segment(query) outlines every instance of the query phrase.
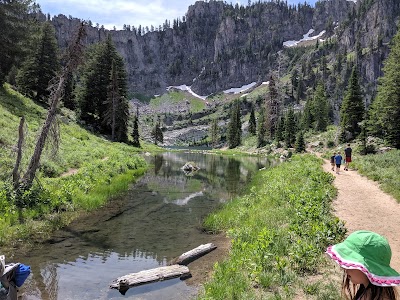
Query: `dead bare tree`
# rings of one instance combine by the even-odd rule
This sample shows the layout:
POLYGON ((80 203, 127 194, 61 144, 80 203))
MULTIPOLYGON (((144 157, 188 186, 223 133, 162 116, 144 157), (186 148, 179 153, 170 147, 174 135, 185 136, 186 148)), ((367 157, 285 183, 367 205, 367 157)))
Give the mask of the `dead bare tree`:
POLYGON ((24 129, 25 119, 23 116, 20 121, 19 130, 19 137, 17 147, 17 156, 16 163, 12 172, 13 182, 14 189, 18 188, 18 186, 20 178, 20 170, 19 172, 22 155, 22 148, 24 140, 24 129))
POLYGON ((85 24, 83 21, 77 32, 76 37, 67 50, 66 54, 65 65, 55 83, 52 84, 49 88, 51 92, 49 98, 50 106, 47 113, 46 119, 36 143, 35 149, 30 161, 28 168, 22 179, 18 181, 18 184, 15 184, 16 188, 26 190, 31 188, 35 177, 36 172, 39 166, 41 155, 50 131, 55 128, 54 121, 56 116, 58 105, 63 95, 65 88, 65 84, 69 75, 76 69, 80 62, 83 55, 83 47, 82 40, 85 35, 85 24))

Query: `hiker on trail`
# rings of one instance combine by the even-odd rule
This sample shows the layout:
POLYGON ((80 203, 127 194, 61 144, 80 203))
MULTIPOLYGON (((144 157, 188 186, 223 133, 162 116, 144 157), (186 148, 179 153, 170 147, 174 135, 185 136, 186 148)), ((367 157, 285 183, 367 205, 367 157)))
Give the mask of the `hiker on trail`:
POLYGON ((333 171, 334 171, 335 165, 335 157, 336 153, 334 152, 332 156, 330 157, 331 169, 333 171))
POLYGON ((339 174, 340 169, 343 158, 340 154, 340 152, 338 152, 335 157, 336 170, 336 174, 339 174))
POLYGON ((342 286, 342 296, 344 299, 365 300, 393 300, 398 299, 394 286, 400 286, 400 274, 389 266, 392 254, 388 241, 382 236, 376 233, 370 231, 360 230, 352 233, 341 243, 328 247, 326 253, 344 270, 342 286))
POLYGON ((349 163, 353 160, 351 159, 352 153, 352 147, 351 149, 350 144, 348 144, 344 151, 345 153, 345 166, 344 170, 348 171, 348 169, 349 163))

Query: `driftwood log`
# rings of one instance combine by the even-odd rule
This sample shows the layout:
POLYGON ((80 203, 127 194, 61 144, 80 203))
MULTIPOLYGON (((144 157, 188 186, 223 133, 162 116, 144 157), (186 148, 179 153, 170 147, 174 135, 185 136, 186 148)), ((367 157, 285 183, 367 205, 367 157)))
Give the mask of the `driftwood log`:
POLYGON ((212 251, 216 249, 218 247, 211 243, 207 243, 209 244, 203 244, 199 246, 196 248, 184 253, 170 262, 170 265, 177 264, 182 265, 186 265, 195 260, 212 251))
POLYGON ((111 289, 118 289, 120 293, 124 295, 129 288, 149 283, 166 280, 180 277, 181 279, 185 279, 190 277, 191 275, 188 267, 180 265, 173 265, 169 266, 166 266, 153 269, 130 274, 117 278, 110 286, 111 289))
POLYGON ((183 280, 191 277, 189 269, 186 265, 198 258, 216 249, 218 247, 211 243, 203 244, 194 249, 184 253, 180 256, 176 258, 167 266, 157 268, 133 273, 117 278, 110 286, 111 289, 118 289, 123 296, 129 288, 149 283, 171 279, 179 277, 183 280))

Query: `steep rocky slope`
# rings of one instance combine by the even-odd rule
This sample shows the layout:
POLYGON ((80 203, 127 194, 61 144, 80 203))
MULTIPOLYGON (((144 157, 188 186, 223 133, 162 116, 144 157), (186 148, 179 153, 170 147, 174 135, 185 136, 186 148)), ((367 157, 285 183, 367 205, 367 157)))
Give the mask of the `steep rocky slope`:
MULTIPOLYGON (((167 26, 151 32, 132 30, 104 30, 103 28, 89 27, 86 42, 90 44, 103 40, 110 33, 118 49, 125 60, 129 76, 129 86, 131 91, 149 95, 164 93, 167 86, 186 84, 199 94, 204 95, 252 82, 261 82, 266 80, 269 72, 277 68, 277 52, 283 49, 283 42, 289 40, 298 40, 312 28, 317 33, 327 29, 327 34, 333 34, 333 26, 349 21, 350 13, 361 4, 345 0, 327 0, 317 3, 315 8, 308 5, 288 6, 283 2, 254 3, 250 6, 232 6, 221 1, 197 2, 189 7, 183 21, 176 19, 171 27, 167 26)), ((52 19, 60 46, 65 47, 80 20, 60 15, 52 19)), ((390 6, 386 4, 383 8, 385 17, 378 19, 380 28, 391 28, 393 25, 385 8, 390 6)), ((354 33, 345 28, 347 43, 351 47, 354 43, 354 33)), ((383 30, 384 38, 388 40, 393 34, 393 30, 383 30)), ((376 12, 381 18, 381 11, 376 12)))

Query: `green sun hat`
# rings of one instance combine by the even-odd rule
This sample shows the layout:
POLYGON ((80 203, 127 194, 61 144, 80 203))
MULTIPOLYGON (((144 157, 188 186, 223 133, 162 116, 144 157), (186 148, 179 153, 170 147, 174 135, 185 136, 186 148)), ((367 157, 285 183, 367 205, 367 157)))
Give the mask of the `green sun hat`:
POLYGON ((382 286, 400 286, 400 274, 389 266, 392 254, 390 246, 386 238, 376 233, 370 231, 360 230, 352 233, 341 243, 328 247, 326 253, 337 263, 343 268, 348 269, 357 269, 363 272, 368 278, 373 285, 382 286))

